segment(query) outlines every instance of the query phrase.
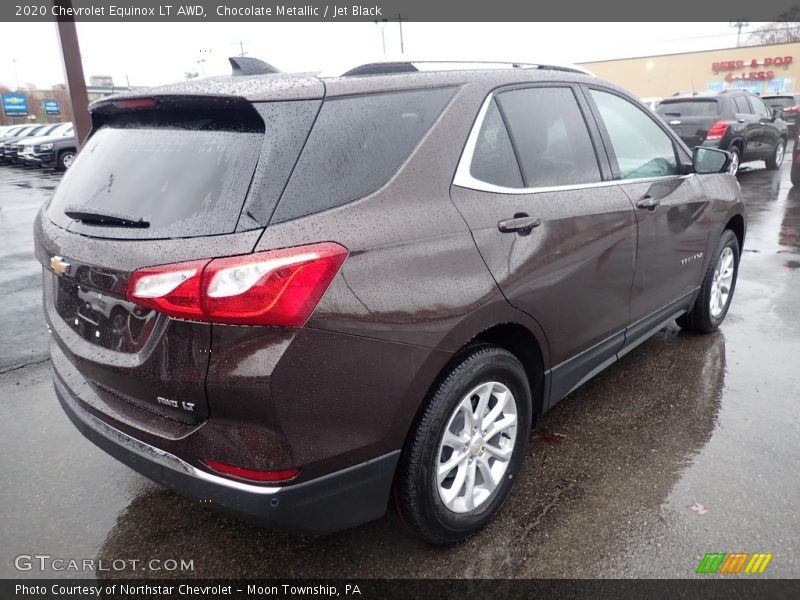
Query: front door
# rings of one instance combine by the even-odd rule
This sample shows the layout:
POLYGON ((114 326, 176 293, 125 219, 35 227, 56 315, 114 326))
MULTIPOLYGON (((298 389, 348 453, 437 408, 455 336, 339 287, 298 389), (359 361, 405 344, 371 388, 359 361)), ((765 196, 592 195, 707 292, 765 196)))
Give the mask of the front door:
POLYGON ((538 320, 548 339, 552 364, 551 405, 591 374, 612 360, 622 344, 624 329, 629 320, 628 303, 634 268, 636 241, 636 221, 630 199, 611 179, 607 160, 593 124, 587 127, 588 104, 572 86, 551 84, 497 92, 487 99, 468 142, 451 191, 452 199, 468 224, 484 260, 509 302, 538 320))
POLYGON ((635 344, 654 327, 681 311, 702 280, 711 218, 709 200, 697 175, 682 173, 690 158, 676 143, 666 128, 635 103, 611 90, 590 87, 587 94, 591 100, 608 148, 613 171, 621 187, 633 203, 638 227, 638 246, 634 279, 630 301, 631 328, 625 344, 635 344))

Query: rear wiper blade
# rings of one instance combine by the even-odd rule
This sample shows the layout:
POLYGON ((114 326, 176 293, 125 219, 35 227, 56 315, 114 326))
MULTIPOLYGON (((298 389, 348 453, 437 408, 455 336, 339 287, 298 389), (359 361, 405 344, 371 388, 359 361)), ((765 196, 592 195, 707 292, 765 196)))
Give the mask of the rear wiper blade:
POLYGON ((142 218, 110 211, 95 211, 81 207, 65 209, 64 214, 68 217, 82 222, 87 224, 137 228, 148 228, 151 224, 142 218))

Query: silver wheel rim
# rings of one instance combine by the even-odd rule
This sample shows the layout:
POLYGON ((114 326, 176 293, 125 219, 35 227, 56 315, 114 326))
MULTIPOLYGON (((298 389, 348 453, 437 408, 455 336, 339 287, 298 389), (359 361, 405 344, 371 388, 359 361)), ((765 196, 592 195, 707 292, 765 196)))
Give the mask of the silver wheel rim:
POLYGON ((729 300, 734 273, 734 255, 731 247, 725 247, 720 255, 715 268, 712 279, 710 306, 711 315, 717 319, 723 312, 729 300))
POLYGON ((782 164, 784 158, 785 152, 784 144, 782 141, 777 144, 775 155, 775 163, 779 168, 782 164))
POLYGON ((69 168, 73 162, 74 160, 75 155, 70 153, 65 155, 64 154, 63 161, 62 161, 65 168, 69 168))
POLYGON ((478 385, 463 398, 450 417, 438 447, 436 473, 436 484, 441 501, 451 511, 457 513, 467 513, 486 503, 494 494, 503 479, 513 454, 517 433, 517 410, 515 398, 509 389, 502 383, 492 381, 478 385))
POLYGON ((739 156, 737 152, 731 152, 731 163, 729 169, 729 173, 736 175, 738 171, 739 163, 739 156))

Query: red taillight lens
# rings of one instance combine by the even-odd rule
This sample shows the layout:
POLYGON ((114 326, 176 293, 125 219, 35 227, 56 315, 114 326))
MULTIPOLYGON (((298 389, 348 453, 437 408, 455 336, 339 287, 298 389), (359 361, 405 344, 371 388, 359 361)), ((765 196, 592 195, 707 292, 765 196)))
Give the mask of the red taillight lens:
POLYGON ((212 460, 204 460, 203 462, 213 470, 221 474, 228 475, 259 482, 284 482, 290 480, 299 474, 300 469, 295 468, 277 471, 264 471, 251 469, 230 465, 212 460))
POLYGON ((327 242, 235 257, 180 263, 136 270, 131 277, 126 296, 129 301, 152 308, 174 317, 232 324, 286 326, 302 326, 312 313, 347 256, 348 250, 337 243, 327 242))
POLYGON ((209 260, 200 260, 139 269, 132 274, 125 298, 139 305, 149 307, 174 317, 190 319, 204 319, 200 301, 202 273, 209 260))
POLYGON ((113 106, 120 109, 130 110, 141 109, 150 109, 154 108, 156 103, 154 98, 148 98, 133 98, 116 100, 112 102, 113 106))
POLYGON ((706 137, 706 140, 718 140, 722 138, 727 130, 728 126, 728 123, 724 121, 718 121, 710 128, 706 137))
POLYGON ((781 109, 783 113, 788 113, 793 114, 800 113, 800 107, 799 105, 795 105, 793 106, 789 106, 782 109, 781 109))

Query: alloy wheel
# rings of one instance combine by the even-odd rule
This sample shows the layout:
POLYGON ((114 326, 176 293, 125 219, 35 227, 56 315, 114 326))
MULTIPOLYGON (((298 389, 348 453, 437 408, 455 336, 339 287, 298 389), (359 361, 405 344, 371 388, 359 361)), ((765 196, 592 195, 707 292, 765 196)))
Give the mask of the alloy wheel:
POLYGON ((713 275, 712 282, 710 304, 710 309, 711 315, 715 318, 719 318, 724 311, 729 299, 734 273, 734 254, 732 249, 727 245, 721 253, 716 265, 713 275))
POLYGON ((508 387, 498 381, 490 381, 479 385, 466 394, 450 416, 437 452, 436 483, 440 499, 447 508, 456 513, 465 513, 475 510, 490 499, 504 477, 515 447, 518 420, 516 400, 508 387))

